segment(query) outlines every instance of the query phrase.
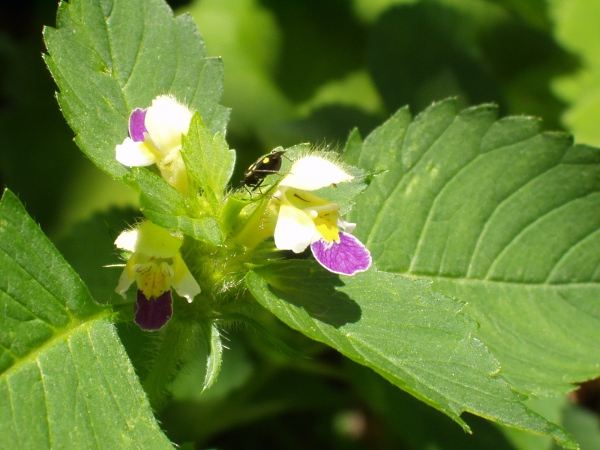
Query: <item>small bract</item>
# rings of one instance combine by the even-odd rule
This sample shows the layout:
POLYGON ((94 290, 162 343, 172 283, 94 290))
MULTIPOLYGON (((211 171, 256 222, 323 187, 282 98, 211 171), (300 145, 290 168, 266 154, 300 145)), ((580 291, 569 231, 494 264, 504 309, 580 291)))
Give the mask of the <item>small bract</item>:
POLYGON ((130 137, 125 138, 122 144, 116 146, 116 160, 129 167, 142 166, 156 164, 165 180, 177 188, 182 194, 187 195, 188 191, 187 171, 180 153, 182 146, 182 135, 187 134, 193 114, 187 107, 171 96, 163 95, 155 98, 148 109, 135 108, 132 112, 129 119, 129 131, 130 137))
POLYGON ((167 230, 154 224, 146 220, 133 229, 122 232, 114 242, 117 247, 132 253, 120 277, 116 292, 124 297, 126 292, 135 280, 138 288, 135 306, 135 321, 145 331, 155 331, 161 328, 168 322, 172 315, 172 302, 171 287, 175 288, 178 294, 191 302, 196 295, 200 293, 200 287, 190 272, 182 258, 179 250, 183 242, 183 238, 172 234, 167 230))
POLYGON ((307 156, 296 161, 292 166, 289 174, 283 178, 273 196, 274 200, 278 206, 278 214, 274 234, 275 246, 282 250, 291 250, 296 253, 303 252, 309 244, 316 260, 324 267, 331 272, 348 275, 367 270, 371 264, 371 254, 359 240, 349 234, 354 230, 355 224, 344 221, 339 214, 339 206, 309 192, 331 185, 350 181, 354 178, 334 163, 319 156, 307 156))

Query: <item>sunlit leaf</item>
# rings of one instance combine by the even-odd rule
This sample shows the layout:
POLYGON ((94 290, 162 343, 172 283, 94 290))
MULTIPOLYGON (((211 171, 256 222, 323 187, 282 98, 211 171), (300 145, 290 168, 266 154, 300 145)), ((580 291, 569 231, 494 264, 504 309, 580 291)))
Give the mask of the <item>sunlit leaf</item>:
POLYGON ((445 413, 468 429, 460 414, 465 410, 493 419, 503 424, 554 436, 557 441, 572 448, 577 446, 563 430, 527 409, 505 381, 496 376, 500 368, 496 360, 473 335, 477 327, 476 323, 462 312, 463 305, 450 298, 431 291, 427 282, 371 270, 351 277, 341 277, 327 272, 313 262, 297 261, 268 266, 249 273, 247 280, 250 289, 259 302, 287 324, 314 339, 328 344, 346 356, 373 369, 396 385, 445 413))
POLYGON ((125 2, 108 1, 100 3, 89 0, 75 0, 61 3, 57 15, 56 28, 45 28, 44 37, 49 54, 44 57, 59 88, 58 99, 64 115, 76 134, 76 143, 102 169, 115 177, 121 178, 128 170, 115 160, 115 146, 128 137, 128 116, 134 108, 147 108, 155 97, 162 94, 172 94, 180 101, 199 111, 211 132, 223 132, 229 112, 218 104, 222 89, 222 65, 218 59, 205 58, 205 50, 197 29, 190 17, 186 15, 174 18, 170 9, 163 0, 133 0, 125 2))
POLYGON ((235 150, 230 150, 222 134, 218 133, 213 136, 197 113, 191 121, 188 135, 184 138, 182 155, 188 172, 195 180, 204 194, 204 198, 211 203, 216 209, 222 201, 224 192, 233 172, 235 161, 235 150))
POLYGON ((435 290, 467 302, 466 311, 482 325, 476 334, 500 361, 503 377, 525 394, 552 395, 566 392, 574 388, 572 383, 599 376, 600 364, 595 344, 600 338, 600 254, 597 250, 600 243, 600 150, 573 145, 569 137, 559 133, 538 133, 538 121, 525 117, 509 117, 498 121, 495 106, 482 106, 458 112, 453 101, 445 101, 434 105, 413 120, 405 108, 366 139, 360 152, 354 144, 349 158, 364 168, 387 169, 360 198, 350 217, 358 224, 356 233, 370 249, 379 268, 431 281, 435 290))
POLYGON ((1 310, 0 329, 0 440, 14 448, 171 448, 170 442, 159 429, 140 385, 110 320, 112 311, 95 303, 85 286, 27 214, 14 194, 6 190, 0 204, 0 260, 3 270, 0 293, 1 310))

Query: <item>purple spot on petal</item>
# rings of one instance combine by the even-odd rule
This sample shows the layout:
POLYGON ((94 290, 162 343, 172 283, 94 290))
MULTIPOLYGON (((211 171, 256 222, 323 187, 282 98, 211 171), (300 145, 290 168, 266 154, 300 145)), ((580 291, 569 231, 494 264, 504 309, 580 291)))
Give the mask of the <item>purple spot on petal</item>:
POLYGON ((147 130, 145 124, 146 110, 140 108, 136 108, 131 114, 129 120, 129 130, 130 136, 133 141, 138 142, 144 141, 144 134, 147 130))
POLYGON ((142 291, 138 289, 134 312, 135 316, 135 322, 139 325, 142 330, 149 331, 156 331, 162 328, 168 322, 172 315, 172 300, 171 291, 167 291, 158 297, 146 298, 142 291))
POLYGON ((353 275, 358 272, 365 271, 370 267, 372 260, 369 250, 355 237, 342 231, 340 234, 340 242, 328 243, 322 239, 311 244, 311 250, 316 260, 324 267, 331 272, 346 275, 353 275))

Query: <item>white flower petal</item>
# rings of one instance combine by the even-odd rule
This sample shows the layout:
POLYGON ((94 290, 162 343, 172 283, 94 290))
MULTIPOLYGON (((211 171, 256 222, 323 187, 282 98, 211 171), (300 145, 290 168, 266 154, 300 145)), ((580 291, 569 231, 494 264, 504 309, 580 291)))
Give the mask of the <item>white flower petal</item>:
POLYGON ((115 291, 124 298, 127 298, 125 293, 131 285, 135 280, 135 276, 134 267, 137 262, 138 257, 134 254, 127 263, 123 271, 120 276, 118 284, 115 291))
POLYGON ((188 196, 188 175, 184 161, 179 150, 174 150, 158 163, 157 164, 163 178, 170 184, 179 190, 183 195, 188 196))
POLYGON ((352 233, 356 227, 356 223, 353 223, 347 222, 340 217, 339 217, 337 221, 337 226, 342 229, 347 233, 352 233))
POLYGON ((316 228, 313 221, 302 211, 292 206, 282 204, 280 208, 274 235, 275 244, 278 249, 283 250, 291 250, 297 253, 303 252, 312 241, 316 228))
POLYGON ((120 276, 118 284, 115 291, 124 298, 127 298, 125 293, 131 285, 135 280, 135 277, 130 277, 128 269, 124 269, 120 276))
POLYGON ((174 271, 173 286, 179 295, 186 298, 188 302, 192 302, 195 296, 201 292, 201 289, 197 282, 190 272, 179 253, 173 259, 173 269, 174 271))
POLYGON ((349 181, 353 179, 353 176, 345 172, 332 162, 320 157, 314 156, 307 156, 296 161, 292 166, 289 174, 285 176, 279 185, 310 191, 319 189, 330 185, 349 181))
POLYGON ((164 95, 155 98, 146 113, 145 122, 146 128, 152 141, 161 153, 166 156, 173 150, 177 150, 181 148, 181 134, 187 134, 193 113, 185 106, 178 102, 172 97, 164 95))
POLYGON ((135 229, 123 231, 117 238, 114 243, 117 248, 131 252, 136 252, 136 245, 138 238, 138 230, 136 227, 135 229))
POLYGON ((150 151, 147 142, 135 142, 130 138, 126 138, 122 144, 116 146, 116 157, 117 161, 126 166, 131 167, 147 166, 155 163, 156 161, 155 155, 150 151))

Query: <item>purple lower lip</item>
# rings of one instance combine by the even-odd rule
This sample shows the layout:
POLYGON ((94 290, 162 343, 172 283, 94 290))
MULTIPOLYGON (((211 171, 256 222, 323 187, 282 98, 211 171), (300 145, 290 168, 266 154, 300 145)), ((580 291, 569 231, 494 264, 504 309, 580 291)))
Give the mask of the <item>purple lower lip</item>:
POLYGON ((331 272, 346 275, 350 275, 367 270, 370 266, 372 261, 370 253, 362 243, 356 238, 348 233, 340 232, 340 238, 339 242, 328 243, 322 239, 311 244, 311 250, 316 260, 324 267, 331 272))
POLYGON ((144 135, 147 131, 145 124, 146 109, 136 108, 131 114, 129 120, 129 131, 131 139, 136 142, 141 142, 145 140, 144 135))
POLYGON ((141 290, 137 290, 137 295, 134 312, 135 316, 135 322, 139 325, 142 330, 149 331, 156 331, 162 328, 169 320, 172 316, 172 297, 170 289, 158 297, 148 299, 141 290))

